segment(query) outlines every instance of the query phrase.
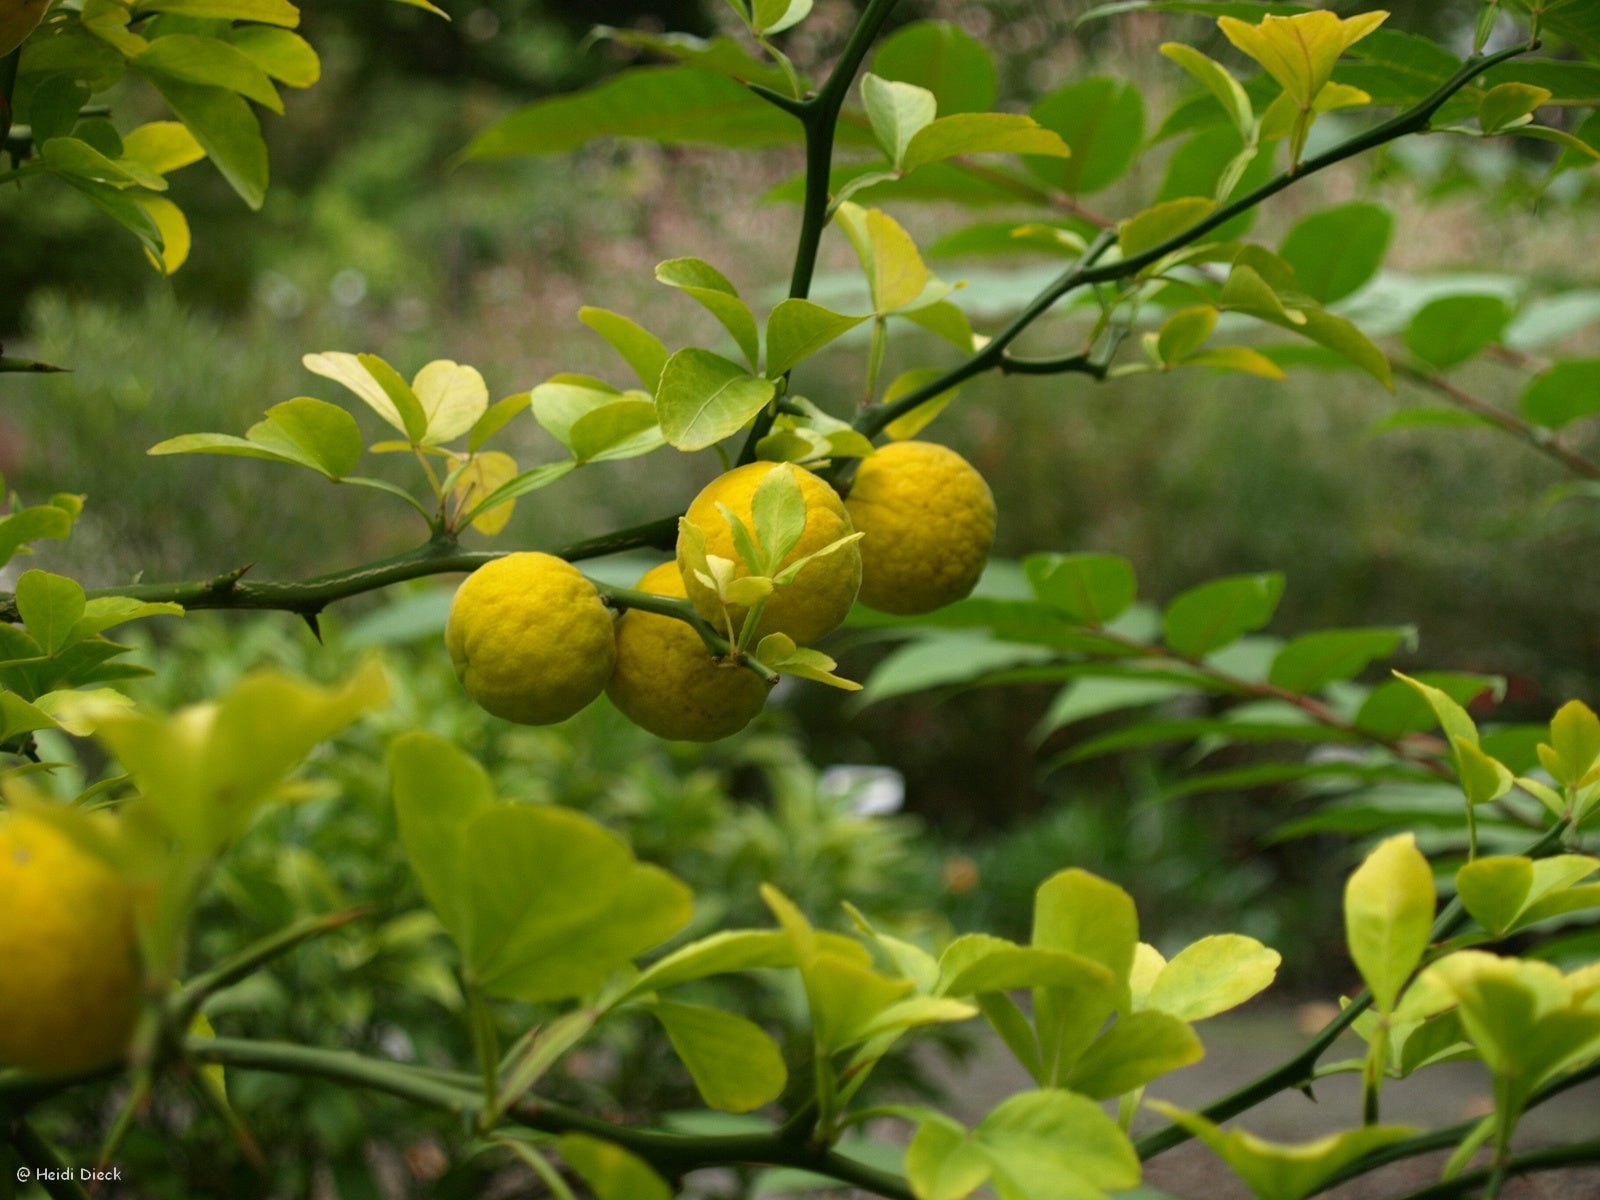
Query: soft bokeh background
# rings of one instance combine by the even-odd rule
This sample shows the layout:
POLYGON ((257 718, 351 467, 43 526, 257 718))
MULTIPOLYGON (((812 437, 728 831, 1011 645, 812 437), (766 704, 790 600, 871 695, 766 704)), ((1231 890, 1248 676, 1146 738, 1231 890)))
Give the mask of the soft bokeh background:
MULTIPOLYGON (((146 447, 183 431, 242 431, 268 405, 301 394, 343 398, 299 363, 310 350, 376 351, 408 374, 433 357, 475 364, 500 396, 565 370, 621 377, 611 352, 576 320, 585 302, 632 314, 674 346, 715 335, 704 313, 651 278, 657 260, 695 254, 721 267, 759 311, 782 297, 799 211, 763 196, 801 168, 798 150, 746 153, 605 143, 566 157, 456 165, 463 144, 513 105, 589 82, 632 61, 624 50, 583 40, 592 22, 710 33, 727 17, 722 3, 464 1, 449 24, 384 0, 308 6, 303 31, 323 55, 323 81, 265 119, 274 175, 264 212, 249 214, 206 165, 187 169, 172 184, 197 234, 190 263, 170 282, 150 273, 131 238, 107 244, 98 216, 64 189, 0 190, 0 336, 9 350, 72 367, 72 374, 6 383, 0 413, 0 472, 25 499, 64 489, 89 496, 74 539, 31 561, 98 585, 211 575, 250 562, 258 578, 303 577, 405 549, 419 539, 414 516, 376 493, 348 494, 271 464, 224 458, 145 458, 146 447)), ((710 752, 663 746, 630 730, 602 704, 559 733, 497 728, 464 712, 437 639, 441 582, 343 604, 326 620, 326 651, 292 617, 193 617, 153 637, 146 697, 176 705, 266 661, 328 676, 379 644, 408 683, 396 729, 411 720, 451 731, 495 766, 510 793, 585 805, 614 819, 712 896, 712 918, 755 920, 753 881, 785 870, 820 919, 844 895, 920 926, 1023 931, 1033 886, 1067 864, 1098 870, 1135 891, 1150 935, 1182 940, 1228 927, 1257 935, 1286 953, 1285 995, 1339 988, 1335 882, 1356 857, 1347 840, 1268 845, 1296 797, 1270 788, 1165 804, 1159 788, 1186 764, 1179 752, 1131 754, 1067 773, 1030 737, 1052 689, 1026 686, 908 697, 861 709, 818 687, 787 688, 749 735, 710 752), (843 764, 886 765, 904 777, 905 823, 867 833, 819 772, 843 764)), ((1597 699, 1597 521, 1592 507, 1542 502, 1561 470, 1514 440, 1482 429, 1368 433, 1400 400, 1362 375, 1307 372, 1278 383, 1196 371, 1097 384, 1078 376, 978 380, 929 432, 966 453, 991 481, 1002 513, 997 554, 1098 549, 1132 558, 1145 595, 1161 600, 1214 575, 1281 568, 1290 582, 1273 630, 1415 623, 1421 644, 1400 663, 1505 674, 1513 683, 1501 716, 1536 720, 1568 696, 1597 699)), ((1439 272, 1478 272, 1486 287, 1551 292, 1600 285, 1592 252, 1598 176, 1572 171, 1549 183, 1550 147, 1424 140, 1331 172, 1268 203, 1252 236, 1272 246, 1297 218, 1332 199, 1374 198, 1394 207, 1397 228, 1371 312, 1379 317, 1439 272)), ((1041 92, 1096 70, 1136 80, 1151 133, 1188 81, 1155 51, 1170 36, 1216 41, 1198 21, 1137 15, 1071 28, 1084 3, 907 3, 896 21, 943 16, 988 39, 1001 59, 1002 106, 1021 111, 1041 92)), ((388 842, 378 730, 348 782, 358 813, 300 812, 253 852, 273 882, 224 891, 211 918, 219 950, 247 928, 331 899, 406 886, 388 842)), ((548 547, 675 511, 720 467, 715 455, 663 454, 589 471, 522 503, 496 547, 548 547)), ((352 948, 360 964, 340 1026, 357 1042, 444 1017, 453 985, 437 954, 387 974, 352 948)), ((982 331, 1035 290, 1046 266, 1023 258, 933 259, 982 331)), ((800 391, 845 414, 861 389, 864 344, 846 340, 796 372, 800 391)), ((268 994, 233 998, 245 1020, 317 1034, 326 1012, 290 982, 266 980, 268 994)), ((851 25, 851 4, 825 0, 786 44, 803 70, 827 63, 851 25)), ((356 1111, 318 1114, 338 1173, 412 1169, 373 1158, 356 1111)), ((1476 4, 1395 3, 1393 23, 1463 49, 1476 4)), ((1172 144, 1164 143, 1091 206, 1113 218, 1139 210, 1162 185, 1172 144)), ((1462 383, 1501 404, 1515 398, 1526 372, 1493 361, 1464 372, 1462 383)), ((849 248, 829 235, 817 292, 840 296, 852 286, 849 248)), ((936 205, 893 210, 925 242, 969 218, 936 205)), ((845 671, 860 679, 883 653, 882 643, 848 631, 834 642, 845 671)), ((953 361, 949 346, 902 333, 889 366, 953 361)), ((531 419, 520 419, 508 446, 527 464, 558 453, 531 419)), ((643 1078, 625 1038, 594 1071, 606 1080, 643 1078)), ((131 89, 112 101, 135 124, 150 98, 131 89)), ((1048 322, 1026 344, 1045 353, 1069 335, 1048 322)), ((1551 349, 1597 353, 1593 326, 1551 349)), ((304 969, 339 975, 338 949, 304 969)))

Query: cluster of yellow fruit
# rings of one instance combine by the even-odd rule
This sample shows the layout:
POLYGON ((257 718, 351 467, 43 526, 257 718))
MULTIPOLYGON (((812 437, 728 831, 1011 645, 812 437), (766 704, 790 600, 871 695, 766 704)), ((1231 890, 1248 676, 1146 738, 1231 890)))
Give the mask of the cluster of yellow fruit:
POLYGON ((47 1076, 75 1075, 110 1065, 124 1055, 138 1014, 141 979, 136 948, 133 892, 128 880, 42 814, 21 810, 0 814, 0 965, 0 1065, 47 1076))
MULTIPOLYGON (((633 608, 616 620, 594 585, 569 563, 548 554, 520 551, 480 568, 460 586, 451 608, 445 638, 458 675, 469 693, 487 712, 521 724, 548 724, 571 717, 605 691, 630 720, 664 739, 714 741, 741 730, 765 705, 767 685, 732 657, 716 659, 688 622, 633 608)), ((696 496, 684 519, 704 536, 704 553, 733 563, 735 579, 751 574, 739 550, 734 521, 753 529, 756 490, 773 470, 792 470, 805 506, 804 527, 774 574, 856 533, 860 540, 805 563, 796 576, 763 598, 755 627, 743 640, 750 647, 768 634, 783 633, 798 646, 809 646, 841 625, 855 600, 898 616, 930 611, 968 595, 984 568, 995 530, 993 495, 980 474, 957 453, 936 444, 906 441, 891 444, 861 462, 847 500, 809 470, 768 462, 752 463, 721 475, 696 496)), ((717 630, 741 631, 750 608, 726 601, 695 567, 680 535, 676 560, 651 569, 636 584, 640 591, 686 599, 717 630)))

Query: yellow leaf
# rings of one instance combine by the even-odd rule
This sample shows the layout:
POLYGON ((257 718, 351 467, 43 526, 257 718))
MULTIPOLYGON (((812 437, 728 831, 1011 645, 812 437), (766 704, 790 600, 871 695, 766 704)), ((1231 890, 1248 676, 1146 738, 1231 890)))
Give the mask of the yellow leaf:
POLYGON ((186 262, 191 242, 189 226, 181 210, 171 201, 159 196, 133 192, 131 198, 145 210, 155 223, 162 236, 163 248, 159 258, 148 249, 146 253, 153 266, 168 276, 174 273, 186 262))
MULTIPOLYGON (((514 458, 502 452, 490 451, 477 453, 458 479, 455 490, 460 512, 467 512, 502 485, 517 475, 518 466, 514 458)), ((513 514, 515 503, 513 499, 499 504, 478 516, 472 523, 472 528, 488 536, 493 536, 502 530, 513 514)))
POLYGON ((1330 81, 1335 62, 1350 46, 1376 29, 1390 15, 1385 11, 1370 12, 1342 19, 1328 11, 1320 10, 1287 17, 1267 16, 1256 26, 1232 17, 1219 17, 1219 28, 1237 48, 1257 61, 1281 85, 1300 111, 1309 111, 1320 90, 1330 81))

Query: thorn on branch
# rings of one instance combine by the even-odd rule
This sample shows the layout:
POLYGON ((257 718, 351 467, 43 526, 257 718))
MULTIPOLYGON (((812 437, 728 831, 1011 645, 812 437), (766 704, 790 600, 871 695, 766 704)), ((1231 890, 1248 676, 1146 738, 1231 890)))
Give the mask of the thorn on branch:
POLYGON ((251 562, 216 577, 209 581, 206 585, 206 590, 214 593, 221 594, 231 592, 246 573, 252 569, 255 563, 251 562))
POLYGON ((304 611, 299 614, 305 622, 320 645, 323 639, 320 629, 319 611, 304 611))

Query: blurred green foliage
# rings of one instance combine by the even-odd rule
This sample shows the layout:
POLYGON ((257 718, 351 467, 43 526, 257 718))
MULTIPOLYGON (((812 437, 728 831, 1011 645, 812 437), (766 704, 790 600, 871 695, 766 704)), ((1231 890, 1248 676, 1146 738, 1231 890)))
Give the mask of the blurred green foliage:
MULTIPOLYGON (((558 728, 508 726, 465 702, 438 635, 439 591, 436 587, 396 601, 366 622, 328 621, 324 646, 284 615, 226 620, 202 613, 169 624, 139 654, 156 672, 129 689, 143 702, 171 709, 223 690, 250 668, 270 663, 319 680, 339 680, 380 644, 395 690, 390 704, 316 755, 311 771, 329 785, 312 799, 268 811, 224 862, 197 918, 191 967, 209 966, 289 923, 335 910, 371 909, 344 929, 313 941, 208 1003, 206 1014, 219 1035, 282 1039, 467 1070, 472 1058, 453 949, 426 905, 399 846, 384 754, 390 737, 417 728, 445 735, 483 761, 507 799, 580 808, 627 836, 641 858, 668 867, 699 894, 694 920, 678 942, 728 928, 772 924, 756 888, 771 881, 826 927, 846 926, 841 900, 849 897, 881 927, 932 942, 947 926, 938 914, 939 860, 913 818, 858 815, 852 797, 823 785, 782 705, 776 705, 745 735, 714 747, 663 743, 635 727, 603 701, 558 728)), ((234 1073, 227 1080, 230 1095, 266 1161, 264 1170, 196 1093, 163 1088, 148 1119, 136 1124, 119 1162, 145 1195, 303 1195, 331 1183, 341 1195, 411 1194, 481 1196, 505 1163, 492 1154, 448 1164, 443 1150, 451 1125, 380 1097, 360 1096, 299 1077, 234 1073), (181 1135, 185 1144, 207 1146, 205 1156, 174 1158, 167 1137, 181 1135)), ((700 1104, 688 1075, 639 1017, 613 1019, 540 1093, 607 1114, 657 1114, 700 1104)), ((808 1043, 804 998, 789 980, 728 976, 699 984, 703 1001, 730 1006, 774 1031, 794 1062, 808 1043)), ((89 1088, 62 1109, 64 1142, 91 1145, 104 1131, 106 1092, 89 1088)), ((556 1011, 535 1005, 498 1005, 504 1045, 556 1011)), ((926 1095, 925 1063, 903 1057, 885 1066, 881 1085, 926 1095)), ((73 755, 48 734, 42 748, 60 762, 73 755)), ((80 785, 70 771, 55 781, 62 791, 80 785)))

